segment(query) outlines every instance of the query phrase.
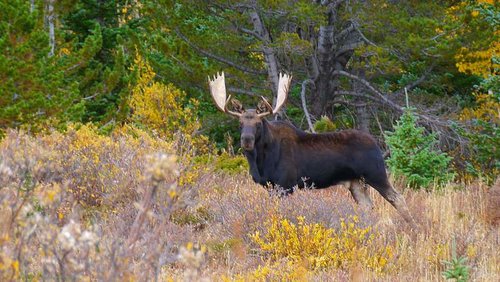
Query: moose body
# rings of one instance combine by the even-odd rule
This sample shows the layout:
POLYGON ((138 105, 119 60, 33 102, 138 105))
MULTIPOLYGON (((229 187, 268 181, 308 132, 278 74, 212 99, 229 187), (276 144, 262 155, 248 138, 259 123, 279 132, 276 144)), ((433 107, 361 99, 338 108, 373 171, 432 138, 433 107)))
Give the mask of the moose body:
POLYGON ((318 188, 326 188, 336 184, 343 183, 356 179, 364 179, 370 186, 379 187, 385 184, 387 177, 382 154, 375 140, 368 134, 355 130, 347 130, 333 133, 315 134, 307 133, 296 128, 287 122, 279 121, 269 122, 263 119, 261 131, 256 139, 253 150, 245 150, 244 153, 249 163, 251 175, 254 181, 262 185, 277 185, 283 188, 285 192, 292 193, 294 187, 303 188, 304 186, 318 188))
POLYGON ((362 206, 372 208, 372 203, 365 183, 377 190, 387 201, 391 203, 406 221, 416 227, 402 195, 395 190, 388 179, 382 154, 374 138, 369 134, 355 130, 346 130, 333 133, 313 134, 302 131, 287 122, 279 121, 267 121, 264 117, 268 115, 277 113, 285 103, 291 80, 289 75, 280 75, 278 86, 276 105, 274 109, 263 96, 256 109, 245 110, 239 101, 226 97, 224 73, 209 81, 211 94, 218 108, 223 111, 239 119, 241 135, 241 146, 249 163, 250 173, 255 182, 272 188, 281 187, 285 195, 292 194, 294 187, 326 188, 340 183, 348 187, 355 201, 362 206), (233 110, 228 109, 231 101, 233 110))

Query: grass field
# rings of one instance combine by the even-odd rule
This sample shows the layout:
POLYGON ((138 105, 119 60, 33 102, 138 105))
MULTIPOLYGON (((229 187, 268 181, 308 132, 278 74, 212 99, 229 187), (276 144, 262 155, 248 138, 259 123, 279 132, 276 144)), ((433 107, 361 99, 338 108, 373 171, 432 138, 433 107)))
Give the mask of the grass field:
MULTIPOLYGON (((458 275, 461 269, 473 281, 500 281, 500 247, 499 227, 490 221, 498 211, 500 203, 492 194, 492 189, 478 182, 467 185, 451 184, 439 191, 431 192, 404 190, 403 194, 419 228, 413 231, 389 204, 371 188, 374 210, 367 211, 359 210, 346 189, 340 185, 322 190, 301 190, 286 198, 271 197, 266 190, 252 182, 240 158, 230 158, 238 167, 228 170, 214 157, 186 168, 170 154, 157 154, 171 150, 170 145, 158 139, 120 134, 109 137, 96 137, 91 130, 80 129, 33 138, 12 130, 0 144, 0 280, 90 280, 109 281, 122 280, 145 281, 157 278, 161 281, 392 281, 443 281, 445 272, 458 275), (467 258, 453 267, 443 262, 452 262, 454 258, 467 258), (178 185, 179 179, 187 175, 184 186, 178 185)), ((402 192, 403 182, 396 178, 393 183, 402 192)))

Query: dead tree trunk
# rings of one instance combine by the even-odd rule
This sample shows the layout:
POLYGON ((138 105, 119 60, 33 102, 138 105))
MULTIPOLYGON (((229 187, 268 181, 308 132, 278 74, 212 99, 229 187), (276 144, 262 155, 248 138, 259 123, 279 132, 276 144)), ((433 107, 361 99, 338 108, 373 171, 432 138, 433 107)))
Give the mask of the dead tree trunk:
POLYGON ((48 54, 49 58, 50 57, 54 56, 55 48, 55 27, 54 20, 55 22, 54 4, 55 0, 48 0, 47 5, 47 21, 49 32, 49 42, 50 50, 48 54))

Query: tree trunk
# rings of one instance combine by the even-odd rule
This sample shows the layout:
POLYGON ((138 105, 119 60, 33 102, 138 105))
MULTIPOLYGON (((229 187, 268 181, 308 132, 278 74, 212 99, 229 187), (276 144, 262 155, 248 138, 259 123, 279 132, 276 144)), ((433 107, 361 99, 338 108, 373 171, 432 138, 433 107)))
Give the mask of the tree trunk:
MULTIPOLYGON (((356 110, 356 118, 357 128, 362 131, 370 133, 369 126, 370 122, 369 121, 368 108, 366 104, 366 100, 359 97, 354 97, 355 106, 356 110)), ((355 93, 366 94, 366 90, 364 89, 363 85, 356 81, 352 81, 353 86, 352 86, 355 93)), ((364 79, 365 77, 365 72, 362 68, 358 72, 358 76, 364 79)))
POLYGON ((268 78, 270 81, 273 94, 273 104, 275 104, 275 98, 277 94, 279 77, 278 62, 275 55, 273 48, 269 46, 271 42, 270 36, 268 31, 261 19, 261 18, 258 12, 258 4, 252 0, 254 9, 250 13, 250 18, 254 29, 257 34, 261 37, 262 41, 262 49, 264 56, 265 61, 268 67, 268 78))
POLYGON ((321 26, 319 30, 318 39, 317 50, 318 68, 319 72, 318 76, 315 80, 315 94, 313 95, 314 99, 312 105, 312 109, 313 115, 321 115, 324 111, 326 103, 328 100, 329 93, 331 93, 330 84, 330 79, 329 70, 331 66, 332 55, 333 35, 333 26, 330 25, 326 26, 321 26))
POLYGON ((47 6, 48 4, 47 11, 48 11, 47 16, 47 20, 49 31, 49 42, 50 50, 48 54, 49 58, 50 57, 54 56, 55 48, 55 31, 54 22, 55 18, 54 9, 54 4, 55 0, 48 0, 47 6))

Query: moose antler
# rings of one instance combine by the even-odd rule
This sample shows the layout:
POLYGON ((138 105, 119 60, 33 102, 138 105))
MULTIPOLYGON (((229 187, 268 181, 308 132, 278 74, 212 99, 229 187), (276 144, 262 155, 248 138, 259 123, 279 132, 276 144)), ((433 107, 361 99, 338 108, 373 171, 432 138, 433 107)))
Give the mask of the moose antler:
MULTIPOLYGON (((226 91, 224 73, 223 71, 221 74, 217 73, 217 75, 212 78, 208 77, 211 95, 214 100, 216 105, 220 110, 233 116, 240 117, 241 113, 232 111, 228 109, 228 105, 232 97, 230 96, 226 98, 226 91)), ((277 96, 276 104, 273 110, 269 102, 262 96, 261 97, 267 111, 257 114, 261 118, 270 114, 275 114, 279 111, 286 101, 292 77, 286 74, 281 74, 280 72, 279 77, 277 96)))
POLYGON ((292 78, 293 77, 286 74, 281 74, 280 72, 279 77, 279 79, 277 97, 276 103, 275 107, 272 114, 276 114, 285 103, 288 96, 288 92, 292 78))
POLYGON ((292 78, 293 77, 286 74, 281 74, 280 72, 279 77, 277 96, 276 103, 274 110, 272 107, 266 99, 262 96, 261 97, 264 103, 267 107, 269 110, 268 112, 264 112, 259 114, 259 117, 263 117, 270 114, 276 114, 281 108, 285 103, 288 96, 288 92, 292 78))
POLYGON ((214 100, 217 107, 222 111, 229 114, 237 117, 241 116, 241 113, 235 112, 228 109, 228 105, 231 99, 230 95, 226 100, 226 91, 224 73, 223 71, 221 74, 217 73, 212 80, 209 75, 208 79, 211 95, 214 100))

